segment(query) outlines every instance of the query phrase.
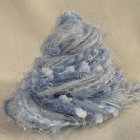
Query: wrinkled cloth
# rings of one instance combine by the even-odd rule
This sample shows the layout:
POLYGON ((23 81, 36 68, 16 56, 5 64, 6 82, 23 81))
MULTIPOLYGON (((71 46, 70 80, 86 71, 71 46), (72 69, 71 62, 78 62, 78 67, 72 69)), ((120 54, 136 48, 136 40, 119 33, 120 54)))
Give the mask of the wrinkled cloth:
POLYGON ((78 127, 83 126, 87 126, 101 123, 106 120, 112 117, 117 117, 120 111, 130 106, 139 99, 140 89, 140 84, 137 82, 128 81, 124 78, 123 73, 120 69, 116 68, 112 65, 112 60, 111 53, 103 42, 103 36, 100 29, 87 23, 81 19, 79 15, 73 12, 66 12, 59 16, 58 18, 53 32, 46 38, 41 47, 42 56, 35 59, 32 70, 28 73, 25 76, 17 86, 12 97, 5 101, 4 109, 6 114, 21 127, 44 129, 53 133, 57 131, 70 126, 74 126, 78 127))

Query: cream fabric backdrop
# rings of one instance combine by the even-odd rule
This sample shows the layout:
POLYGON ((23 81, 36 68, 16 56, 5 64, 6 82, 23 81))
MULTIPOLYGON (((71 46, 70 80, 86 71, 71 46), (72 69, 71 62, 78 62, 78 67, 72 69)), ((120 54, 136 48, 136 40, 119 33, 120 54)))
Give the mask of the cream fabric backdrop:
MULTIPOLYGON (((3 101, 9 96, 10 96, 17 82, 23 77, 23 73, 29 70, 35 57, 40 55, 39 47, 44 38, 49 34, 52 29, 58 15, 66 10, 71 10, 79 13, 82 17, 84 19, 92 24, 99 25, 103 32, 107 34, 106 43, 113 53, 114 63, 120 67, 125 73, 127 78, 132 79, 140 80, 140 0, 0 0, 0 103, 1 107, 0 112, 0 140, 27 140, 31 139, 35 140, 44 139, 53 139, 43 132, 39 133, 34 130, 27 133, 27 129, 24 133, 23 129, 15 125, 8 121, 8 118, 4 114, 2 109, 3 101)), ((80 140, 119 140, 140 140, 140 104, 139 104, 133 108, 123 112, 118 118, 109 121, 95 128, 89 128, 82 130, 70 131, 66 131, 62 134, 57 137, 57 139, 64 139, 71 140, 75 139, 80 140)))

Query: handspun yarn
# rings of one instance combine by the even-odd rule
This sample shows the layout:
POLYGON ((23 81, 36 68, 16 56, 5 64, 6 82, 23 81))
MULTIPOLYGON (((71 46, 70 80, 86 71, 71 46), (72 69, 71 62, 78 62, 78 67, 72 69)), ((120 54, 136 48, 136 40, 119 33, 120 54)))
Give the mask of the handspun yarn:
POLYGON ((65 12, 58 18, 53 32, 47 38, 41 46, 41 50, 42 56, 35 59, 32 70, 27 74, 25 76, 17 86, 13 96, 6 101, 4 108, 6 114, 14 121, 21 126, 31 128, 45 129, 49 132, 55 132, 69 126, 86 126, 101 123, 109 118, 118 116, 119 112, 130 105, 139 98, 140 84, 136 82, 127 81, 123 76, 123 72, 119 69, 112 66, 112 60, 110 51, 106 47, 103 42, 101 31, 95 26, 90 25, 81 19, 79 15, 73 12, 65 12))

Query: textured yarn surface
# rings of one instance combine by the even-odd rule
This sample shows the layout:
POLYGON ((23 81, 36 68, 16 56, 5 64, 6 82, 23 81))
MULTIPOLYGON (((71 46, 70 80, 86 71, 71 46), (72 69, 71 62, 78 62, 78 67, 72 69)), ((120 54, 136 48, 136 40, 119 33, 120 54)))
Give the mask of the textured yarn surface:
POLYGON ((101 31, 95 26, 89 24, 82 20, 78 14, 71 12, 64 12, 58 19, 54 31, 47 38, 44 42, 41 47, 42 56, 35 59, 32 70, 27 74, 25 76, 17 86, 13 96, 6 101, 4 108, 6 114, 19 125, 23 127, 43 129, 53 133, 64 128, 71 126, 87 126, 100 123, 112 117, 117 117, 120 111, 130 106, 139 99, 140 89, 140 83, 128 81, 123 77, 123 72, 119 69, 112 66, 112 61, 111 54, 103 42, 101 31))

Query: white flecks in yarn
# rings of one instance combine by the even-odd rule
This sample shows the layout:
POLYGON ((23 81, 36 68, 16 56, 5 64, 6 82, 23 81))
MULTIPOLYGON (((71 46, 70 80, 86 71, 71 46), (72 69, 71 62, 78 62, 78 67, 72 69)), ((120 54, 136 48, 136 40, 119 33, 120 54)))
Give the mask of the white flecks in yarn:
POLYGON ((53 72, 50 68, 44 67, 42 68, 42 72, 44 75, 49 77, 52 76, 53 72))
POLYGON ((65 95, 62 95, 58 98, 65 103, 68 103, 72 101, 72 98, 70 98, 65 95))
POLYGON ((63 73, 71 73, 75 71, 75 70, 74 66, 70 66, 68 67, 67 67, 63 73))
POLYGON ((89 73, 90 71, 90 67, 86 61, 83 61, 80 66, 80 72, 89 73))
POLYGON ((95 123, 98 124, 103 122, 103 115, 101 114, 96 113, 95 116, 95 123))
POLYGON ((81 118, 85 119, 87 116, 87 112, 81 108, 76 108, 75 111, 76 115, 80 118, 81 118))

